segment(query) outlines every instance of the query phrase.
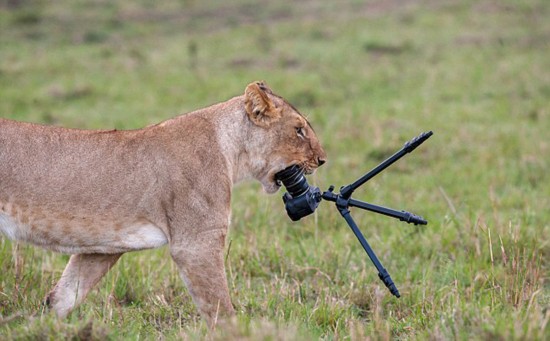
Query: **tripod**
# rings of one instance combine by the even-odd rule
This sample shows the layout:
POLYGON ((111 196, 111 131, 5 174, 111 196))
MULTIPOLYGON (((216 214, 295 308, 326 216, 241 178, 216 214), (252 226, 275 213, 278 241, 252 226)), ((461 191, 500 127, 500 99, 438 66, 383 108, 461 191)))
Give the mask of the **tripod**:
POLYGON ((349 207, 356 207, 395 218, 408 223, 412 223, 415 225, 426 225, 427 221, 420 216, 404 211, 398 211, 393 209, 364 202, 351 198, 352 193, 358 188, 405 155, 411 152, 430 137, 434 134, 431 130, 423 133, 409 141, 397 152, 385 160, 362 177, 351 184, 341 188, 339 194, 334 193, 334 186, 331 185, 328 190, 321 194, 321 198, 330 201, 335 202, 337 209, 344 218, 378 271, 378 276, 383 282, 393 295, 399 298, 400 294, 391 277, 387 271, 382 265, 350 214, 349 207))

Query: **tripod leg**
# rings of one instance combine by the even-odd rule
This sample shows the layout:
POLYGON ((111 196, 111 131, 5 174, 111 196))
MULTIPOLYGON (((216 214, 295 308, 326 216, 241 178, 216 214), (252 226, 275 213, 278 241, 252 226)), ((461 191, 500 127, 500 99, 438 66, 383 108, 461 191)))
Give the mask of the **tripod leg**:
POLYGON ((400 294, 389 274, 385 268, 381 264, 374 252, 362 234, 355 222, 351 216, 350 212, 347 208, 338 206, 339 211, 346 221, 359 241, 371 260, 375 267, 377 268, 379 277, 390 291, 393 295, 399 298, 400 294))
POLYGON ((353 199, 349 199, 348 205, 352 207, 357 207, 362 209, 392 217, 408 223, 412 223, 415 225, 426 225, 427 221, 422 217, 411 213, 406 211, 397 211, 393 209, 368 203, 353 199))

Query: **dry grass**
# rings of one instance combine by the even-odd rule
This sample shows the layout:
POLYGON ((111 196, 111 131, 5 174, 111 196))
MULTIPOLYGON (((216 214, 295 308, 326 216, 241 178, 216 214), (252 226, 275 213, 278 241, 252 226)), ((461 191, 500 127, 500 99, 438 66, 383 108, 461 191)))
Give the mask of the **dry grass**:
POLYGON ((328 152, 330 161, 309 181, 323 188, 350 183, 421 131, 432 130, 436 133, 427 143, 357 192, 358 199, 413 211, 429 219, 428 227, 411 227, 387 218, 353 210, 354 217, 402 293, 402 299, 393 299, 376 277, 376 272, 336 210, 324 202, 315 215, 297 223, 289 222, 279 197, 263 195, 257 184, 243 184, 235 190, 227 269, 232 298, 239 314, 216 332, 206 331, 165 248, 125 255, 82 306, 62 322, 43 311, 41 300, 59 278, 67 257, 0 238, 0 339, 286 339, 435 339, 543 340, 549 337, 550 293, 548 284, 550 227, 549 131, 550 61, 546 52, 550 44, 550 8, 545 1, 435 1, 255 2, 240 0, 232 3, 163 1, 153 6, 145 2, 27 1, 15 8, 0 4, 0 110, 2 117, 84 128, 135 128, 238 95, 251 80, 265 79, 271 87, 307 113, 328 152))

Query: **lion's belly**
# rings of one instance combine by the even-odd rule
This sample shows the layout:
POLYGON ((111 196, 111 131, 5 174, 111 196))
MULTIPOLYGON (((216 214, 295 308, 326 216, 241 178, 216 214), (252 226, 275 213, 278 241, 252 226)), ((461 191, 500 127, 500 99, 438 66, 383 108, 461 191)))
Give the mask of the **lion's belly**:
POLYGON ((154 248, 167 244, 168 240, 162 230, 156 226, 146 221, 135 220, 117 221, 105 218, 76 219, 74 218, 68 219, 56 214, 49 215, 43 212, 33 212, 17 210, 12 207, 8 211, 4 205, 0 213, 0 231, 10 239, 26 242, 59 252, 71 254, 84 253, 117 253, 154 248))
POLYGON ((0 214, 0 231, 10 239, 14 240, 17 239, 17 225, 15 221, 9 216, 5 214, 1 213, 0 214))

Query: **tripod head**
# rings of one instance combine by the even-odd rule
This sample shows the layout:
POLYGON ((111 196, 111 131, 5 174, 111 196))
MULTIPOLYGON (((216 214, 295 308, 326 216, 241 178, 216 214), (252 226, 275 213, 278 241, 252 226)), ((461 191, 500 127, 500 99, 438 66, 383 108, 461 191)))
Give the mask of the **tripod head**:
POLYGON ((379 272, 379 277, 394 296, 400 297, 399 291, 395 286, 389 274, 381 264, 368 243, 352 218, 349 210, 352 206, 398 219, 402 221, 416 225, 426 225, 427 221, 422 217, 406 211, 398 211, 393 209, 364 202, 351 198, 352 193, 358 188, 405 155, 411 152, 433 135, 433 131, 427 131, 406 142, 402 148, 356 181, 346 186, 341 187, 339 194, 334 193, 334 186, 330 186, 328 190, 321 194, 319 188, 308 184, 303 171, 296 164, 276 174, 276 180, 284 184, 287 191, 283 196, 286 211, 292 221, 296 221, 314 212, 322 200, 335 202, 337 208, 356 236, 371 260, 379 272))

